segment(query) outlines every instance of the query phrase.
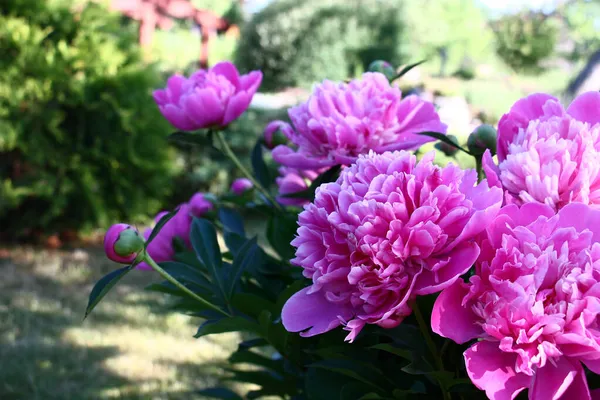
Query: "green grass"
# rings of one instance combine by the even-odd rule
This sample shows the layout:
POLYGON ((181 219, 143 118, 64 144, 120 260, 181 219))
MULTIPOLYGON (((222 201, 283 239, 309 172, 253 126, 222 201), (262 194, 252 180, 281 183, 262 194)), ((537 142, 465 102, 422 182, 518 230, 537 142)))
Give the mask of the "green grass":
POLYGON ((234 335, 211 336, 197 340, 192 337, 199 322, 185 316, 167 312, 168 303, 163 295, 142 291, 144 287, 156 279, 154 273, 134 270, 103 301, 84 322, 83 315, 91 283, 115 267, 97 250, 77 253, 40 251, 21 249, 12 251, 8 258, 0 258, 0 360, 0 399, 52 400, 57 399, 183 399, 194 398, 189 392, 214 384, 220 371, 220 365, 237 343, 234 335))

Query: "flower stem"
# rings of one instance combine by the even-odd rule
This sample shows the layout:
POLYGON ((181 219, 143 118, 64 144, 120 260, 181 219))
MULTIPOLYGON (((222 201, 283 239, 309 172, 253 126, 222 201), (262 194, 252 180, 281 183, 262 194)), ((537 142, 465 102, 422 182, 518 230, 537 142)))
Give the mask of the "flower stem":
POLYGON ((476 155, 475 157, 474 155, 476 162, 476 169, 478 178, 478 182, 481 182, 485 177, 482 164, 482 155, 476 155))
POLYGON ((228 144, 221 130, 215 132, 215 134, 223 152, 237 167, 242 173, 245 177, 249 179, 258 190, 265 196, 268 201, 272 203, 275 208, 280 211, 283 211, 283 209, 279 203, 273 198, 266 188, 263 187, 254 177, 243 165, 228 144))
MULTIPOLYGON (((416 301, 414 301, 412 305, 413 313, 416 319, 420 329, 425 339, 427 346, 435 361, 436 367, 440 372, 445 371, 444 367, 443 362, 437 350, 437 348, 429 331, 429 328, 425 321, 416 301)), ((445 385, 443 381, 438 379, 443 396, 444 400, 449 400, 451 399, 450 395, 447 391, 445 385)))
POLYGON ((179 289, 191 297, 209 307, 212 309, 221 313, 228 317, 231 317, 231 315, 217 306, 204 299, 193 292, 184 285, 178 281, 171 275, 163 269, 151 258, 149 254, 145 253, 144 256, 144 261, 149 265, 165 279, 171 283, 179 289))

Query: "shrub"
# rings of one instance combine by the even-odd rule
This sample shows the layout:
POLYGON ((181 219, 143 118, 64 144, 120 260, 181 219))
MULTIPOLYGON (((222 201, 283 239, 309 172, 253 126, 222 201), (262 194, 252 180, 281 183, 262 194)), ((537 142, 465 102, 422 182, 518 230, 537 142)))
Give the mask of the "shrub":
POLYGON ((89 4, 76 13, 57 2, 39 2, 35 0, 7 0, 0 5, 0 139, 0 173, 3 179, 0 191, 0 224, 5 232, 26 233, 24 229, 80 229, 95 226, 104 226, 117 219, 128 218, 135 220, 156 210, 170 190, 168 184, 172 168, 168 150, 163 143, 168 128, 152 101, 149 89, 159 85, 159 77, 152 67, 142 64, 137 49, 135 33, 121 26, 119 17, 109 13, 99 5, 89 4))
POLYGON ((556 21, 541 13, 530 12, 502 17, 493 24, 496 41, 496 50, 498 55, 509 67, 518 72, 529 73, 537 73, 543 70, 541 62, 553 55, 558 38, 558 28, 556 21))
POLYGON ((264 75, 263 89, 270 90, 293 86, 306 86, 326 77, 333 80, 346 78, 355 74, 356 71, 365 70, 371 61, 378 59, 384 59, 398 65, 401 60, 400 50, 402 29, 401 8, 392 1, 369 1, 350 3, 340 0, 325 2, 314 0, 283 0, 272 3, 256 15, 245 27, 242 33, 237 55, 237 63, 242 70, 261 69, 264 75))

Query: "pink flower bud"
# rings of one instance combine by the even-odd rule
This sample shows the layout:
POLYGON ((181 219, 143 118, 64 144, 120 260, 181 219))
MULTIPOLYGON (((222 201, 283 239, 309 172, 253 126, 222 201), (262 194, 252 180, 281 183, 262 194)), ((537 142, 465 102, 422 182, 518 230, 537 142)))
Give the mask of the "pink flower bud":
POLYGON ((231 186, 231 191, 235 193, 237 196, 241 195, 245 192, 253 188, 253 184, 249 179, 245 178, 239 178, 235 180, 234 180, 231 186))
POLYGON ((104 239, 104 246, 107 257, 113 261, 124 264, 128 264, 134 261, 139 253, 143 250, 145 241, 144 240, 136 229, 127 224, 119 223, 110 227, 107 232, 104 239))
POLYGON ((214 208, 213 204, 207 199, 203 193, 197 193, 189 200, 189 205, 191 214, 196 217, 201 217, 205 214, 210 211, 214 208))
POLYGON ((272 121, 265 127, 264 134, 264 144, 268 149, 272 149, 279 145, 283 145, 288 143, 288 138, 294 133, 292 127, 288 123, 278 120, 272 121))

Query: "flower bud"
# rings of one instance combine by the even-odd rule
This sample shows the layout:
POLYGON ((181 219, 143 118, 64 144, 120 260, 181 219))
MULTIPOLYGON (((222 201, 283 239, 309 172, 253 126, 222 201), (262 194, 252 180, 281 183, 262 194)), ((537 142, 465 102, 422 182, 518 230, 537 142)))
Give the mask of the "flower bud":
POLYGON ((272 121, 265 127, 264 134, 264 141, 265 145, 268 149, 272 149, 279 145, 284 145, 288 143, 288 139, 282 130, 291 130, 291 127, 286 123, 282 121, 276 120, 278 121, 272 121))
POLYGON ((120 223, 110 227, 107 232, 104 239, 104 246, 107 257, 113 261, 124 264, 128 264, 134 261, 139 253, 144 249, 145 241, 136 229, 126 224, 120 223))
POLYGON ((193 195, 189 202, 190 211, 192 215, 196 217, 200 217, 204 215, 208 212, 212 210, 214 207, 213 203, 209 200, 207 198, 204 193, 199 192, 193 195))
POLYGON ((496 129, 491 126, 486 124, 481 124, 469 137, 467 143, 468 148, 471 153, 475 155, 482 155, 486 149, 489 149, 493 156, 496 152, 497 136, 496 129))
POLYGON ((377 72, 381 73, 386 76, 388 80, 392 80, 396 75, 396 70, 389 62, 381 60, 376 60, 371 63, 368 68, 368 72, 377 72))
MULTIPOLYGON (((455 155, 458 151, 458 148, 447 143, 441 141, 437 142, 434 147, 442 152, 447 156, 451 157, 455 155)), ((450 135, 446 135, 446 136, 449 140, 457 145, 458 145, 458 140, 456 136, 449 134, 450 135)))
POLYGON ((231 186, 231 191, 237 195, 241 195, 245 192, 253 188, 253 184, 249 179, 245 178, 239 178, 235 180, 234 180, 231 186))

